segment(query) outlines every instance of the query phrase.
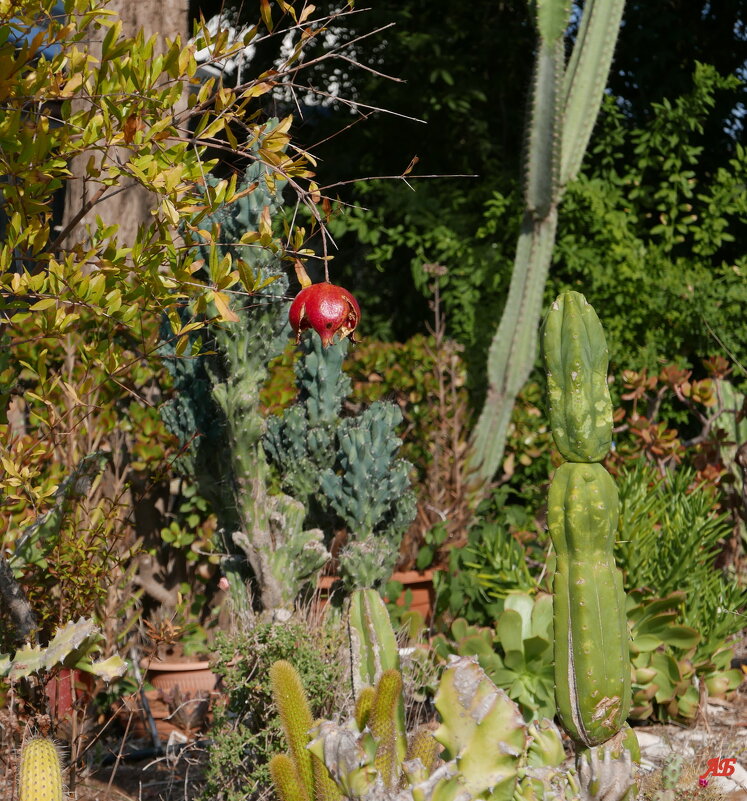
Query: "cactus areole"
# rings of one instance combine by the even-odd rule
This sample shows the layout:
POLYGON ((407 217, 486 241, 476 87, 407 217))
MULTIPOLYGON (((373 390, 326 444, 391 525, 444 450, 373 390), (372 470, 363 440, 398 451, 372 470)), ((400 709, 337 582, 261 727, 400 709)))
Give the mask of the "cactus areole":
MULTIPOLYGON (((338 333, 340 340, 354 333, 360 318, 360 308, 354 296, 345 288, 326 282, 322 282, 303 287, 291 304, 289 315, 289 321, 296 335, 296 342, 299 343, 302 332, 311 328, 318 333, 325 347, 331 344, 338 333)), ((350 341, 356 341, 352 335, 350 341)))

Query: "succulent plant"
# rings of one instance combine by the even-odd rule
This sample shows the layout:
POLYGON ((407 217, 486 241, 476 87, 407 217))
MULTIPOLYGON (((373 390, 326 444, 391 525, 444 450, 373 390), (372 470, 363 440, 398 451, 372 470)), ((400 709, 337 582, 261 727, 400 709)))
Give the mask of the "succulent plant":
POLYGON ((679 623, 686 597, 685 592, 672 592, 664 598, 649 598, 643 590, 629 592, 627 603, 629 624, 631 631, 632 684, 633 698, 630 718, 634 720, 653 718, 660 720, 675 720, 687 723, 695 720, 701 705, 701 686, 705 688, 707 697, 723 698, 738 688, 744 678, 741 671, 730 668, 734 651, 723 642, 705 650, 712 655, 706 660, 699 658, 701 634, 693 628, 679 623))
POLYGON ((63 801, 63 790, 61 761, 58 748, 52 740, 42 737, 33 737, 25 742, 22 747, 19 776, 19 801, 63 801))
POLYGON ((289 312, 289 321, 293 330, 296 334, 296 342, 300 342, 303 331, 313 329, 320 337, 323 345, 327 347, 334 341, 335 335, 340 339, 352 336, 360 319, 360 308, 354 296, 347 290, 342 287, 326 282, 305 285, 305 281, 303 287, 292 302, 289 312))
POLYGON ((35 673, 51 670, 60 666, 79 669, 109 681, 124 675, 127 666, 118 655, 97 661, 94 656, 99 649, 103 638, 94 622, 82 617, 77 621, 67 623, 59 628, 47 646, 28 645, 18 650, 13 656, 0 654, 0 677, 6 677, 12 682, 35 673))
POLYGON ((507 692, 510 698, 518 704, 526 721, 553 717, 555 713, 554 688, 554 674, 552 658, 552 597, 546 594, 540 594, 534 597, 521 593, 508 595, 494 628, 472 626, 460 617, 451 624, 449 637, 439 634, 432 638, 431 645, 436 654, 445 660, 453 653, 463 656, 476 656, 481 667, 495 684, 507 692))
POLYGON ((354 591, 350 597, 347 613, 347 622, 350 644, 353 694, 356 699, 364 688, 374 686, 378 681, 383 672, 394 669, 399 670, 400 660, 397 640, 386 605, 377 591, 370 589, 354 591))
POLYGON ((550 485, 548 501, 548 526, 557 557, 553 583, 555 690, 558 713, 563 726, 577 745, 577 767, 582 786, 590 798, 629 799, 635 794, 631 750, 635 734, 621 734, 631 703, 629 642, 622 577, 612 554, 620 511, 615 481, 599 462, 605 457, 611 439, 612 415, 606 376, 608 357, 603 329, 592 307, 580 293, 562 293, 551 306, 543 326, 542 349, 548 384, 548 405, 555 443, 566 461, 557 468, 550 485))
POLYGON ((185 447, 180 467, 196 478, 202 495, 210 500, 218 515, 224 556, 222 566, 236 607, 248 611, 252 597, 268 619, 285 619, 291 614, 297 597, 306 584, 313 581, 329 558, 321 528, 305 526, 307 510, 302 500, 273 490, 271 472, 262 444, 266 423, 260 406, 260 391, 268 375, 268 362, 283 351, 289 333, 283 296, 289 285, 278 256, 269 248, 243 244, 245 236, 259 230, 263 221, 274 216, 282 205, 283 181, 269 178, 265 167, 259 159, 246 169, 238 199, 201 223, 203 228, 212 228, 213 248, 204 243, 196 248, 214 282, 229 287, 232 269, 244 275, 256 292, 251 303, 230 312, 234 319, 212 327, 212 341, 190 358, 182 358, 175 345, 166 340, 162 347, 165 363, 174 376, 175 396, 163 409, 164 420, 185 447))
POLYGON ((340 417, 342 405, 351 385, 341 369, 348 342, 342 340, 325 348, 320 338, 314 336, 301 342, 302 355, 295 366, 299 392, 297 402, 280 416, 269 419, 263 443, 265 452, 276 467, 283 487, 306 503, 313 519, 330 531, 336 521, 343 522, 349 537, 339 556, 339 574, 348 590, 379 585, 389 577, 397 560, 401 535, 415 516, 415 499, 409 488, 409 463, 396 457, 401 443, 395 432, 402 418, 398 405, 376 401, 355 417, 340 417))
MULTIPOLYGON (((461 801, 484 799, 488 801, 579 800, 574 774, 561 768, 565 755, 560 735, 553 722, 547 719, 526 725, 516 705, 503 690, 497 689, 473 657, 452 657, 442 672, 435 701, 441 724, 435 732, 421 726, 407 736, 400 725, 402 702, 402 675, 396 667, 385 668, 383 659, 365 675, 376 678, 374 685, 362 682, 357 693, 354 715, 342 723, 329 720, 314 721, 306 738, 314 780, 309 783, 306 756, 297 756, 297 743, 311 717, 306 712, 299 679, 287 662, 272 667, 276 701, 288 738, 290 753, 273 759, 272 778, 282 801, 319 801, 338 798, 373 801, 461 801)), ((374 602, 374 590, 354 594, 351 604, 357 603, 354 619, 375 635, 365 641, 380 643, 371 650, 367 644, 361 651, 384 654, 393 661, 393 651, 385 645, 392 637, 391 625, 380 615, 384 604, 374 602)))

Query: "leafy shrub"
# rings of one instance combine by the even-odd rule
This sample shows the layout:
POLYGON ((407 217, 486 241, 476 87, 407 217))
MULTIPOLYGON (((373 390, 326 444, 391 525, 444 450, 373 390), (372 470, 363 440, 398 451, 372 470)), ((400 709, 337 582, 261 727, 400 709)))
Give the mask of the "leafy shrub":
POLYGON ((230 635, 219 633, 216 644, 217 663, 214 669, 221 676, 225 702, 216 710, 211 734, 212 742, 202 798, 206 801, 245 801, 250 798, 257 798, 271 785, 267 764, 271 756, 284 750, 281 728, 272 699, 269 677, 270 666, 278 660, 284 659, 292 663, 300 673, 314 717, 334 714, 343 678, 343 660, 338 658, 342 641, 341 632, 331 624, 325 627, 312 626, 307 623, 293 621, 283 625, 262 623, 247 631, 230 635))

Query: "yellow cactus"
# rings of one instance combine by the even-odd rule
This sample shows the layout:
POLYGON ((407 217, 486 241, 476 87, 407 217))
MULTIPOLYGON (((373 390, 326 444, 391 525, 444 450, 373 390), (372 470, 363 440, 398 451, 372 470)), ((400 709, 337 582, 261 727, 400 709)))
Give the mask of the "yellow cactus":
POLYGON ((36 737, 26 742, 22 747, 19 786, 19 801, 63 801, 63 790, 61 760, 57 747, 51 739, 36 737))

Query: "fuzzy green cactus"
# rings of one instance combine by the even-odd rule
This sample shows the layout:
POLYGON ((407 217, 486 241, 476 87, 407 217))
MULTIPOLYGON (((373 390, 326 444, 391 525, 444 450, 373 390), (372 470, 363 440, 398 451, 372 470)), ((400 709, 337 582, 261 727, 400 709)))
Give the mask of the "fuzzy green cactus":
MULTIPOLYGON (((298 673, 290 663, 283 659, 271 665, 270 674, 272 692, 290 752, 289 759, 293 766, 298 787, 293 788, 292 795, 299 795, 303 798, 313 799, 314 783, 311 755, 306 747, 309 741, 309 732, 313 723, 312 717, 303 687, 298 673)), ((280 775, 286 773, 284 761, 279 764, 277 760, 271 770, 280 775)), ((293 783, 288 776, 283 782, 291 788, 293 783)))
POLYGON ((58 749, 55 743, 51 739, 40 737, 34 737, 23 744, 21 751, 21 760, 19 776, 19 801, 63 801, 63 787, 61 761, 58 749))
POLYGON ((565 35, 571 20, 572 4, 566 0, 545 0, 530 4, 534 12, 538 43, 535 53, 534 83, 528 118, 524 217, 521 225, 508 295, 498 329, 490 345, 487 366, 488 387, 485 402, 470 440, 468 455, 474 501, 479 500, 501 463, 514 402, 535 363, 538 325, 542 312, 543 294, 554 246, 559 206, 565 186, 577 175, 599 110, 621 22, 624 0, 589 0, 584 3, 569 62, 565 63, 565 35))
POLYGON ((625 798, 632 790, 630 748, 617 742, 631 705, 629 641, 622 577, 614 562, 613 549, 618 520, 618 493, 613 479, 599 462, 604 457, 611 438, 612 416, 606 380, 607 359, 604 332, 591 306, 581 294, 567 291, 552 304, 542 332, 543 357, 548 375, 548 403, 556 444, 567 461, 557 469, 550 485, 548 504, 548 526, 558 559, 553 583, 556 703, 561 723, 577 744, 579 776, 591 798, 625 798))
POLYGON ((338 518, 348 530, 348 542, 339 554, 339 574, 347 590, 379 585, 390 576, 397 558, 401 535, 415 516, 415 504, 408 477, 410 464, 396 456, 401 443, 394 432, 402 419, 400 409, 394 404, 376 402, 355 417, 339 417, 342 405, 351 384, 341 371, 343 359, 348 347, 347 339, 324 349, 319 337, 311 336, 302 341, 302 355, 296 366, 299 400, 280 417, 269 420, 263 444, 280 477, 285 489, 306 501, 314 517, 320 521, 338 518))

